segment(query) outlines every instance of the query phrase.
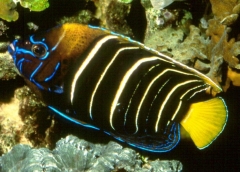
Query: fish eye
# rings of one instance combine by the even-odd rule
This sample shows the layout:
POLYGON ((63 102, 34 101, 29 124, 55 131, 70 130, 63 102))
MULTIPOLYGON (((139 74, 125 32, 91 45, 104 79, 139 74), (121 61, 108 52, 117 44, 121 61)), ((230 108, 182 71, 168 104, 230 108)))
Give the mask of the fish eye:
POLYGON ((47 52, 47 50, 45 46, 41 44, 33 44, 31 50, 34 54, 36 56, 40 58, 44 56, 45 56, 45 55, 47 52))

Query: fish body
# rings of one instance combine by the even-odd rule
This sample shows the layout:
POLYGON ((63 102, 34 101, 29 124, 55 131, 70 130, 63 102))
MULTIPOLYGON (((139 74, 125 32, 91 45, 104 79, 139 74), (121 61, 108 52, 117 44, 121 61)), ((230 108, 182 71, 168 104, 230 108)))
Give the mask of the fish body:
POLYGON ((224 101, 221 97, 213 98, 205 91, 211 87, 216 92, 221 92, 221 88, 210 79, 196 70, 178 62, 169 57, 125 36, 96 27, 77 24, 65 24, 38 35, 34 35, 24 42, 16 40, 8 47, 16 66, 25 79, 30 88, 45 102, 52 111, 66 119, 85 127, 101 130, 119 140, 141 149, 154 152, 166 152, 172 150, 178 143, 180 139, 180 124, 187 130, 196 145, 200 149, 204 148, 211 144, 224 129, 227 119, 227 108, 224 101))

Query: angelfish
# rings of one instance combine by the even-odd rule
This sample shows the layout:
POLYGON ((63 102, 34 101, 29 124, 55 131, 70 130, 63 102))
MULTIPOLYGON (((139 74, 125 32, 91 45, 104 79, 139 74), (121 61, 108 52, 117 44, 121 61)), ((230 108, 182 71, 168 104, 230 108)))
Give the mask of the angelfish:
POLYGON ((13 58, 15 64, 21 74, 25 79, 30 88, 43 100, 52 112, 78 125, 99 130, 117 139, 137 148, 154 152, 166 152, 172 150, 179 142, 181 135, 182 127, 186 130, 196 146, 200 149, 207 147, 216 139, 223 130, 227 121, 227 107, 222 97, 213 97, 206 92, 210 89, 221 93, 221 88, 205 75, 196 70, 178 62, 163 54, 125 36, 98 27, 71 23, 67 23, 51 29, 44 33, 30 36, 26 41, 15 40, 9 47, 9 51, 13 58))

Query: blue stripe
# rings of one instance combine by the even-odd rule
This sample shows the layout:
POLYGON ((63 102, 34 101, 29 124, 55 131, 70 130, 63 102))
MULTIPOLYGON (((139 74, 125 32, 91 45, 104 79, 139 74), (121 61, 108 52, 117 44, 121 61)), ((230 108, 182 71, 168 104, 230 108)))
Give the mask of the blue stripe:
POLYGON ((58 62, 55 68, 53 73, 43 81, 47 81, 46 82, 52 79, 56 73, 60 65, 60 62, 58 62))
POLYGON ((98 130, 100 130, 100 129, 92 125, 86 124, 83 123, 75 119, 70 117, 63 113, 59 111, 55 108, 51 106, 48 106, 49 110, 50 109, 62 117, 78 125, 80 125, 84 127, 90 128, 98 130))

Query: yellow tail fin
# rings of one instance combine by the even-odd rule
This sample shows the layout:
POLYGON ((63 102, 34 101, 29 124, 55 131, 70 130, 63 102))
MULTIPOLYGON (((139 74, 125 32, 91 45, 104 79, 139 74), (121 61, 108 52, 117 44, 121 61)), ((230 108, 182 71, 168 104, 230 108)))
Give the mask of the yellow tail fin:
POLYGON ((189 134, 195 144, 199 149, 203 149, 212 143, 218 136, 223 130, 226 124, 228 115, 227 108, 223 99, 221 98, 213 98, 213 99, 203 102, 195 103, 191 105, 189 110, 186 116, 185 117, 180 123, 189 134))

